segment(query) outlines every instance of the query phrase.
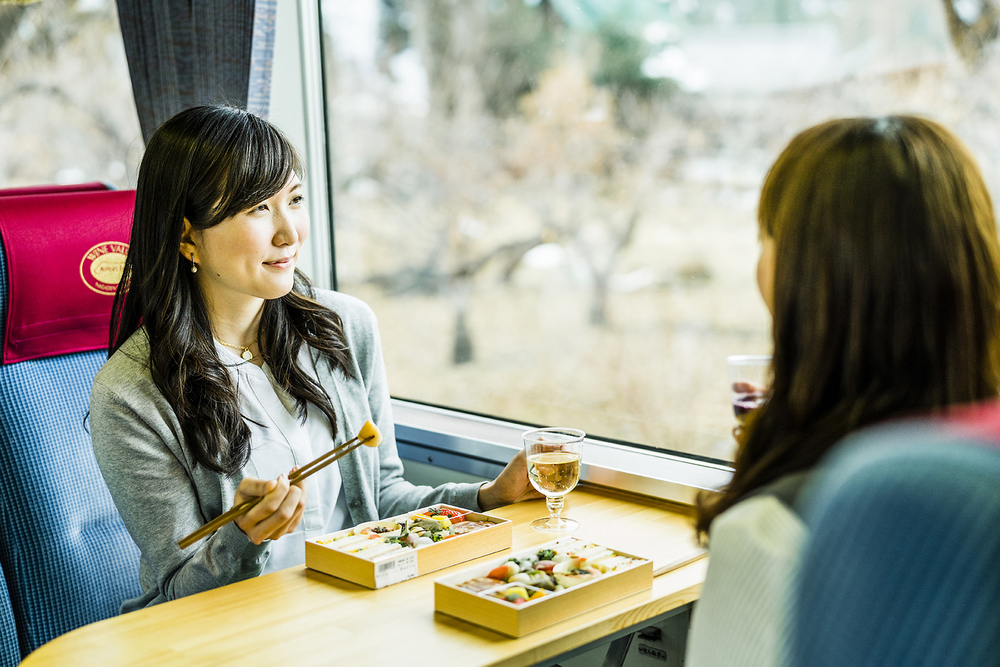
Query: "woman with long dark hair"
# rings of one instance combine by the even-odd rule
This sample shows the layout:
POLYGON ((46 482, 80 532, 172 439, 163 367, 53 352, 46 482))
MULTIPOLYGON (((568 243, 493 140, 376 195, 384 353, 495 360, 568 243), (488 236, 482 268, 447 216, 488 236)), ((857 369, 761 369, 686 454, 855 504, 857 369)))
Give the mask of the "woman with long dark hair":
POLYGON ((806 530, 793 508, 810 471, 843 436, 867 425, 912 414, 940 412, 953 405, 996 397, 1000 383, 1000 247, 991 199, 975 162, 959 140, 939 124, 912 116, 834 120, 803 131, 789 143, 767 175, 760 199, 759 220, 762 248, 757 283, 773 318, 772 378, 766 402, 752 415, 739 439, 732 480, 719 494, 703 498, 698 508, 697 531, 709 537, 710 563, 702 595, 694 613, 688 651, 688 667, 785 664, 787 656, 786 625, 798 552, 806 530))
POLYGON ((516 456, 493 483, 417 487, 405 481, 396 448, 386 379, 375 316, 363 301, 338 293, 313 289, 295 266, 310 225, 300 180, 302 169, 294 148, 275 127, 246 111, 225 105, 186 109, 162 125, 150 140, 139 171, 133 229, 122 281, 114 301, 108 361, 95 378, 91 399, 92 440, 97 460, 128 530, 141 550, 141 596, 122 605, 124 612, 304 562, 305 539, 440 501, 473 509, 488 509, 513 502, 529 492, 523 453, 516 456), (362 447, 305 482, 290 486, 287 473, 356 434, 371 419, 385 436, 377 449, 362 447), (253 509, 185 551, 176 541, 251 496, 263 498, 253 509))

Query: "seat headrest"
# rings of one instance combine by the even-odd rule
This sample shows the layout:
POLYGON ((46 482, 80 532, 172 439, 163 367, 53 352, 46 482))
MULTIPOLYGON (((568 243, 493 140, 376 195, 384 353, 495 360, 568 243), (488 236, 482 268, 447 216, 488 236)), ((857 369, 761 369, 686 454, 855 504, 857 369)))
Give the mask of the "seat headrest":
POLYGON ((127 254, 135 195, 133 190, 100 190, 92 189, 0 196, 0 237, 3 247, 0 265, 0 318, 5 314, 2 359, 5 364, 39 358, 107 348, 111 307, 127 254))
POLYGON ((965 405, 951 409, 947 414, 947 418, 943 422, 948 431, 969 437, 980 438, 988 442, 1000 445, 1000 401, 993 399, 965 405))
POLYGON ((0 190, 0 197, 11 196, 18 196, 34 194, 52 194, 74 192, 104 190, 112 189, 103 183, 99 182, 91 182, 87 183, 60 185, 40 185, 6 189, 0 190))

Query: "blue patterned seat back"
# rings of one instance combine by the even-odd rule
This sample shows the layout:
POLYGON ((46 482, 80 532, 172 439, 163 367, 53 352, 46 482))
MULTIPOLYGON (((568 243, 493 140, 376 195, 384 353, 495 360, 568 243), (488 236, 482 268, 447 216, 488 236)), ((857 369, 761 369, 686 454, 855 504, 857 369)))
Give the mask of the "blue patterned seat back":
POLYGON ((20 660, 20 652, 14 616, 7 586, 2 570, 0 570, 0 667, 14 667, 20 660))
MULTIPOLYGON (((84 624, 116 615, 122 602, 141 593, 138 581, 139 551, 125 529, 95 461, 85 421, 93 378, 106 359, 106 351, 99 350, 0 365, 0 565, 6 576, 21 649, 25 655, 47 641, 84 624)), ((0 323, 4 322, 9 297, 5 254, 0 251, 0 323)))
POLYGON ((811 533, 803 553, 793 637, 795 667, 975 667, 1000 665, 1000 448, 935 426, 883 428, 850 444, 821 472, 805 515, 811 533))

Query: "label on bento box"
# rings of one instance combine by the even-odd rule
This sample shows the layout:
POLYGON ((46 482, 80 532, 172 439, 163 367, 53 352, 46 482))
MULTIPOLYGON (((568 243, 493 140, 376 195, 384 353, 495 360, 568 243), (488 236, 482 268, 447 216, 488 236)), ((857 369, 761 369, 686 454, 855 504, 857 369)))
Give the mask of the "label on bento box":
POLYGON ((409 549, 409 553, 405 553, 375 564, 375 587, 379 588, 401 582, 418 576, 418 568, 417 553, 409 549))

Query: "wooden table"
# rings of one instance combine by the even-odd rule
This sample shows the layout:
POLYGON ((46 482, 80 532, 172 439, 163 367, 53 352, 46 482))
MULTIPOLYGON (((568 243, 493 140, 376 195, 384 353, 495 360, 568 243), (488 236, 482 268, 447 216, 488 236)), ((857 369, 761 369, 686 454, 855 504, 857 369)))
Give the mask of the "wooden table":
MULTIPOLYGON (((25 667, 76 664, 127 665, 200 665, 245 664, 426 666, 529 665, 544 661, 688 604, 697 598, 708 561, 697 554, 690 518, 683 509, 664 502, 582 485, 567 496, 565 515, 579 520, 582 527, 572 534, 622 551, 653 558, 655 570, 687 558, 696 560, 655 578, 652 590, 638 593, 514 640, 434 611, 433 581, 440 576, 473 565, 475 560, 379 590, 371 590, 298 566, 85 626, 52 640, 29 655, 21 664, 25 667)), ((513 550, 521 550, 555 538, 531 529, 528 522, 546 514, 543 501, 530 501, 490 512, 513 520, 513 550)), ((481 559, 496 559, 502 552, 481 559)))

